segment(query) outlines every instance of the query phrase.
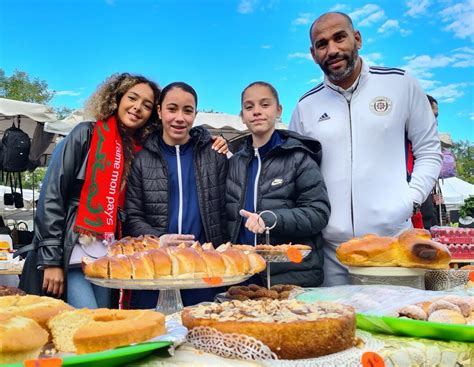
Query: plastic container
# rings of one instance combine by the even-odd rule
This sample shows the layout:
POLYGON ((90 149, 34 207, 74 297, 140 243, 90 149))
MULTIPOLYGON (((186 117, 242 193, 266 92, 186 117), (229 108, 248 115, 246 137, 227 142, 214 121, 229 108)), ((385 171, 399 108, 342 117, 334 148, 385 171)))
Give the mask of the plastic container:
POLYGON ((406 286, 419 289, 425 289, 425 277, 426 269, 394 267, 348 267, 350 284, 357 285, 387 285, 406 286))

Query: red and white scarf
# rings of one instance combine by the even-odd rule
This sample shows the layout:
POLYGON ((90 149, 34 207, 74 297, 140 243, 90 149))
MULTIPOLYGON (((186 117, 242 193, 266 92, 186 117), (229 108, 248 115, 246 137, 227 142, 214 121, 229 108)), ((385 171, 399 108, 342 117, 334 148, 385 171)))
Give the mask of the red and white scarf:
POLYGON ((103 238, 105 233, 115 233, 117 222, 117 211, 119 203, 119 198, 121 186, 121 181, 124 165, 122 139, 120 135, 115 117, 111 117, 106 121, 97 121, 92 134, 92 139, 87 164, 85 181, 81 192, 78 211, 74 229, 77 232, 103 238))

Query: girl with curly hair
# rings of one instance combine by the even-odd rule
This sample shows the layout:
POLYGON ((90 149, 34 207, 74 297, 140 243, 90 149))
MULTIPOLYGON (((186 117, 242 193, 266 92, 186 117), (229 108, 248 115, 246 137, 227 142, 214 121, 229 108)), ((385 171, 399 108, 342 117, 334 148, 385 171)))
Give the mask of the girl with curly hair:
POLYGON ((109 289, 93 285, 85 279, 80 266, 81 258, 85 256, 96 258, 107 254, 103 240, 119 234, 125 184, 134 156, 149 135, 158 126, 157 103, 161 91, 156 83, 142 76, 123 73, 112 75, 103 82, 87 102, 86 109, 97 121, 79 123, 55 149, 42 186, 35 219, 35 237, 33 241, 33 249, 29 251, 20 281, 20 287, 28 293, 61 297, 76 308, 110 307, 111 299, 109 289))

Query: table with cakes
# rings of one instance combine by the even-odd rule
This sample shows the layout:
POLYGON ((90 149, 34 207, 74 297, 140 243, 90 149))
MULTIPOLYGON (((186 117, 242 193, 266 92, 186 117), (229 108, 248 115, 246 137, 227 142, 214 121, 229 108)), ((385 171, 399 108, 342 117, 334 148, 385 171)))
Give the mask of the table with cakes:
MULTIPOLYGON (((452 269, 453 251, 440 236, 449 233, 449 229, 438 229, 431 233, 420 229, 405 230, 399 237, 381 237, 370 234, 342 243, 336 251, 339 261, 348 267, 351 285, 323 288, 303 288, 290 284, 273 284, 267 270, 268 283, 264 286, 240 284, 255 274, 266 271, 273 262, 301 262, 312 251, 309 246, 298 244, 264 245, 250 246, 226 243, 221 245, 205 244, 181 245, 163 248, 154 236, 128 237, 109 245, 107 256, 96 259, 84 258, 82 264, 85 275, 93 284, 112 288, 161 290, 156 310, 96 309, 75 309, 61 300, 25 294, 15 287, 0 285, 0 364, 14 366, 325 366, 474 366, 474 268, 471 264, 452 269), (226 286, 226 292, 217 295, 215 301, 182 307, 179 289, 226 286)), ((473 234, 469 231, 462 234, 465 242, 471 242, 473 234)))

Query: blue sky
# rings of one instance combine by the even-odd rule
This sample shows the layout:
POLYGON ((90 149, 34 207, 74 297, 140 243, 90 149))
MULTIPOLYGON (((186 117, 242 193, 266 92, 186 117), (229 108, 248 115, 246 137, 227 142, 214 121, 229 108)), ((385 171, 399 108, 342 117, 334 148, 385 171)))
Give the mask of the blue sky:
POLYGON ((198 109, 238 114, 240 109, 240 92, 250 81, 263 80, 273 83, 279 92, 284 111, 283 120, 287 123, 299 97, 322 79, 322 73, 309 54, 308 28, 313 20, 322 13, 331 10, 344 11, 352 17, 363 38, 362 57, 371 64, 404 68, 416 76, 426 91, 438 99, 440 108, 439 131, 450 132, 454 140, 474 140, 474 0, 453 1, 449 0, 339 1, 306 0, 74 0, 0 0, 0 66, 9 76, 15 69, 26 71, 31 77, 46 80, 56 95, 50 105, 79 108, 100 82, 112 73, 125 71, 142 74, 156 80, 162 86, 174 81, 184 81, 194 86, 199 96, 198 109))

